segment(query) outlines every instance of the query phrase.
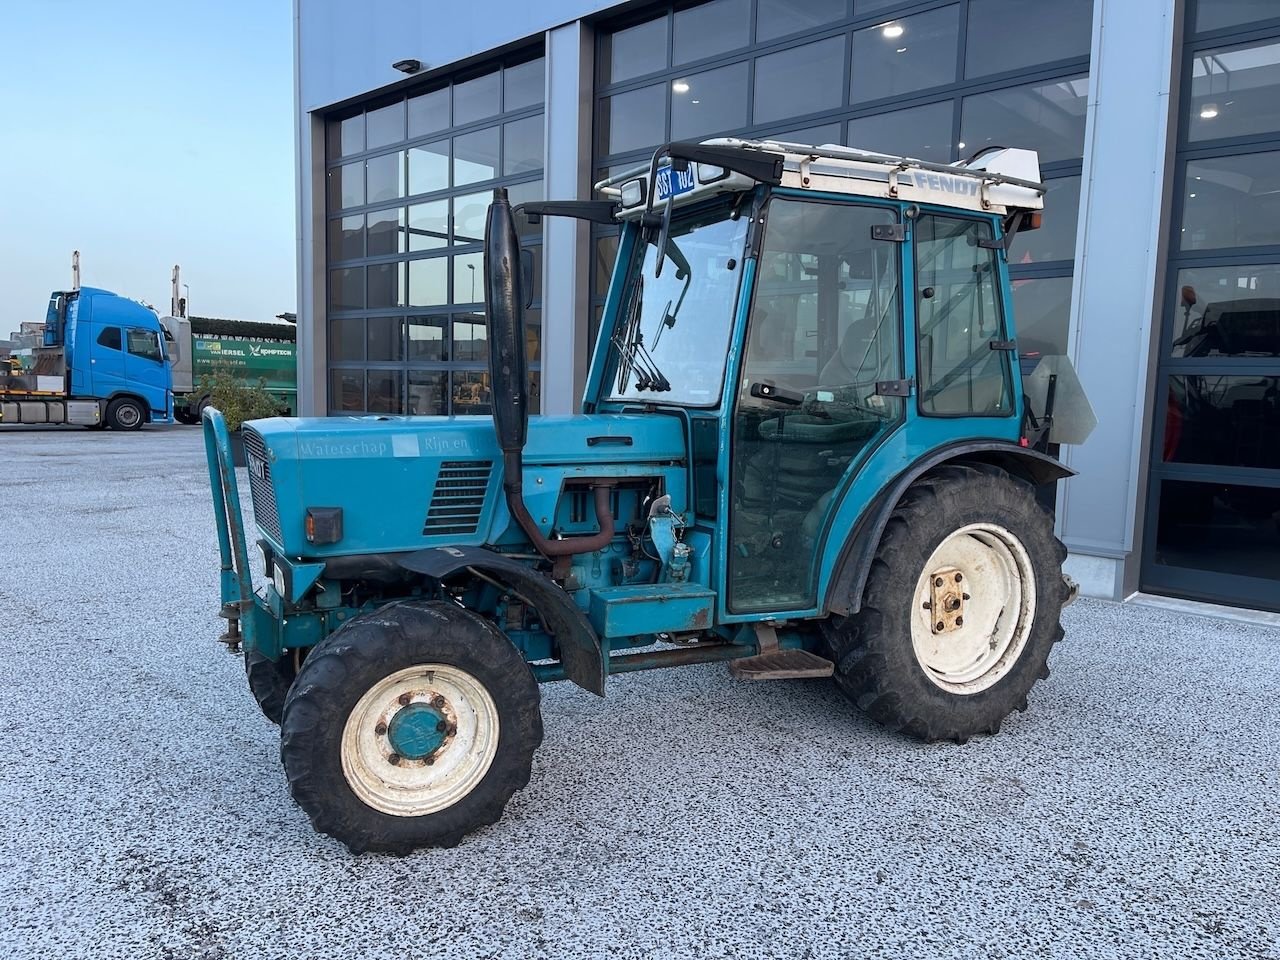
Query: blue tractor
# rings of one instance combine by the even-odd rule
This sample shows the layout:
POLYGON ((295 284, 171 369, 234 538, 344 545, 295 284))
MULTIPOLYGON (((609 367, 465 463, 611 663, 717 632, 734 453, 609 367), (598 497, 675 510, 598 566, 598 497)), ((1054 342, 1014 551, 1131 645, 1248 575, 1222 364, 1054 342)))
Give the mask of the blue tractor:
POLYGON ((663 145, 646 166, 600 183, 603 200, 530 203, 514 210, 496 189, 485 232, 485 283, 492 418, 369 416, 258 420, 243 428, 248 480, 264 570, 256 592, 226 426, 217 410, 205 411, 204 426, 222 560, 223 641, 244 652, 249 684, 265 714, 281 726, 281 756, 292 794, 316 827, 358 852, 449 845, 499 818, 512 793, 526 785, 542 734, 539 683, 566 679, 602 697, 610 674, 721 661, 741 680, 831 676, 856 705, 890 728, 933 742, 995 733, 1043 676, 1072 587, 1061 571, 1065 552, 1036 488, 1070 475, 1049 451, 1055 378, 1035 411, 1020 376, 1005 257, 1014 233, 1038 226, 1043 195, 1035 153, 997 148, 958 165, 941 165, 832 146, 724 140, 663 145), (619 247, 580 414, 528 418, 523 289, 530 286, 515 227, 518 217, 564 216, 621 225, 619 247))

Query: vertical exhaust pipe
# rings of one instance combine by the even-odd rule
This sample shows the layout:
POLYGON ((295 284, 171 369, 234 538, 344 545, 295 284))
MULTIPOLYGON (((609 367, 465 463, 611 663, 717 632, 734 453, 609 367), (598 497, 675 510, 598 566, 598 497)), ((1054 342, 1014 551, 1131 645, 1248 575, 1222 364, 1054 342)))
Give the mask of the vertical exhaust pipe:
POLYGON ((528 390, 522 267, 514 217, 505 188, 496 188, 486 218, 484 256, 488 356, 494 428, 503 457, 503 487, 510 513, 540 553, 549 558, 596 551, 608 545, 615 535, 609 483, 594 484, 594 504, 600 531, 595 534, 558 540, 547 540, 529 514, 523 500, 522 452, 527 440, 528 390))

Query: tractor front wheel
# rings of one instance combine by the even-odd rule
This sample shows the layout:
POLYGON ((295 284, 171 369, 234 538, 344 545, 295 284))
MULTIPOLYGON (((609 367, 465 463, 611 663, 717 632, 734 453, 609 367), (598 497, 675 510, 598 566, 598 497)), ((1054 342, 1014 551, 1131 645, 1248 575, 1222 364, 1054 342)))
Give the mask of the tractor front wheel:
POLYGON ((274 661, 255 651, 245 650, 244 664, 250 690, 265 717, 276 725, 280 724, 287 694, 297 674, 293 651, 286 651, 280 659, 274 661))
POLYGON ((1052 516, 1037 503, 1032 486, 997 468, 978 465, 940 467, 911 486, 889 520, 870 571, 859 613, 824 623, 824 632, 836 665, 836 682, 856 705, 887 726, 924 739, 963 742, 976 733, 995 734, 1009 713, 1026 708, 1028 694, 1037 680, 1048 676, 1047 661, 1052 645, 1063 636, 1060 614, 1069 592, 1061 570, 1067 551, 1054 535, 1052 516))
POLYGON ((353 853, 380 851, 404 854, 420 846, 453 847, 469 832, 498 820, 513 793, 528 783, 534 753, 542 739, 539 688, 526 661, 513 644, 485 619, 447 603, 412 600, 394 603, 349 622, 309 652, 285 701, 281 726, 281 753, 292 795, 319 831, 344 842, 353 853))

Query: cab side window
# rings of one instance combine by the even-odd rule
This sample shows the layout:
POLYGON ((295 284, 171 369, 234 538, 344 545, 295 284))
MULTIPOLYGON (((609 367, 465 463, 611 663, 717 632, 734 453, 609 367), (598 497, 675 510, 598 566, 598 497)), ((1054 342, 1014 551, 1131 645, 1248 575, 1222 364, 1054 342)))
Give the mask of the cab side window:
POLYGON ((154 330, 136 329, 129 329, 127 335, 128 351, 131 355, 140 357, 157 362, 162 361, 162 354, 158 337, 154 330))
POLYGON ((122 341, 120 328, 116 327, 104 327, 101 331, 97 339, 97 344, 108 349, 117 350, 122 350, 122 341))
POLYGON ((1008 416, 1014 412, 1008 352, 993 348, 993 342, 1006 339, 1005 324, 1000 305, 997 251, 979 244, 993 239, 991 222, 927 215, 919 219, 915 228, 917 296, 919 411, 926 416, 1008 416))

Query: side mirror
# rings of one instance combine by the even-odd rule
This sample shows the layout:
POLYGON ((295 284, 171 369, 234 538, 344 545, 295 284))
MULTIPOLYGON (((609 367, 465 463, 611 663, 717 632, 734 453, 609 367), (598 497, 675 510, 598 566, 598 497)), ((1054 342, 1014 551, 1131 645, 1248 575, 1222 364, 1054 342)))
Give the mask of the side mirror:
POLYGON ((523 298, 523 308, 528 309, 533 302, 534 284, 534 270, 535 266, 533 252, 527 248, 520 248, 520 263, 523 298))

